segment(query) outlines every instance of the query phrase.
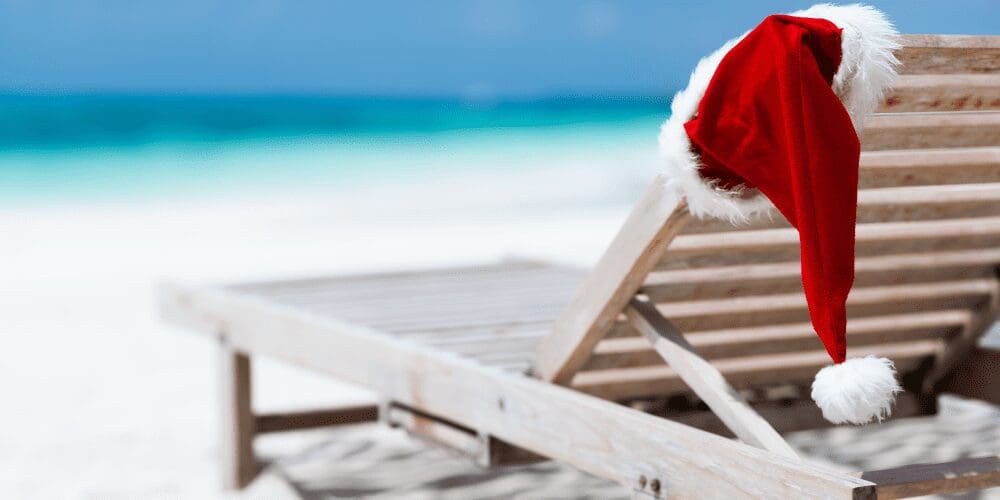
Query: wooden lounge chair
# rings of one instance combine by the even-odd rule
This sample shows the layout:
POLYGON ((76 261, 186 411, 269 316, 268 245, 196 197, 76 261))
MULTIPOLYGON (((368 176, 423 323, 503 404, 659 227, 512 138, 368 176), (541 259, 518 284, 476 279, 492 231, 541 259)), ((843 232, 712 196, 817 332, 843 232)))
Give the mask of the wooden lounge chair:
MULTIPOLYGON (((850 474, 838 472, 801 460, 779 433, 825 425, 808 395, 808 383, 828 358, 810 326, 799 277, 797 234, 778 219, 738 228, 688 217, 683 200, 664 189, 661 178, 652 184, 602 258, 590 273, 536 262, 508 262, 482 267, 206 287, 164 285, 160 298, 164 317, 214 336, 221 346, 226 481, 242 488, 257 472, 251 444, 256 433, 380 419, 468 453, 485 466, 553 458, 620 483, 642 497, 890 498, 1000 486, 1000 457, 850 474), (274 357, 368 387, 385 398, 382 407, 337 408, 287 415, 253 415, 250 408, 250 355, 274 357)), ((857 281, 849 300, 849 334, 854 351, 893 358, 906 388, 895 407, 895 417, 934 413, 937 394, 947 391, 1000 404, 1000 353, 977 347, 976 340, 997 318, 1000 285, 1000 36, 905 36, 900 56, 903 76, 864 132, 857 237, 857 281)))

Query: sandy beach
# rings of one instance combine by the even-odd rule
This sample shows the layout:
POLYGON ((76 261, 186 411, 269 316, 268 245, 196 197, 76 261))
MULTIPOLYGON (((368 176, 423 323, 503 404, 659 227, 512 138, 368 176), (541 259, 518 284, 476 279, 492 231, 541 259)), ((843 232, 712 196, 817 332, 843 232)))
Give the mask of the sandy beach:
MULTIPOLYGON (((304 190, 267 195, 237 195, 0 205, 0 274, 6 281, 0 302, 7 346, 0 368, 0 393, 5 394, 5 414, 0 432, 0 498, 86 499, 217 498, 214 369, 215 345, 200 337, 163 324, 154 309, 155 283, 167 278, 199 282, 260 279, 496 261, 510 255, 553 259, 583 265, 597 257, 627 212, 632 193, 628 182, 615 181, 625 192, 606 194, 607 169, 621 158, 612 150, 578 169, 572 160, 554 169, 529 169, 521 177, 504 174, 447 175, 418 182, 360 184, 349 190, 304 190), (573 174, 574 182, 553 182, 573 174)), ((367 392, 263 359, 255 369, 255 405, 261 410, 307 408, 370 398, 367 392)))

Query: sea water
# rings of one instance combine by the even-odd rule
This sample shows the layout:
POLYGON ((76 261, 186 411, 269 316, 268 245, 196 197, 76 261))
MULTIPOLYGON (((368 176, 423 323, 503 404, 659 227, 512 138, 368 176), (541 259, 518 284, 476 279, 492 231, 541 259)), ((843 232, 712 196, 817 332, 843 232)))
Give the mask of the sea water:
POLYGON ((463 179, 474 185, 480 175, 494 183, 505 179, 512 185, 496 187, 512 196, 538 182, 552 183, 537 196, 560 199, 558 185, 567 193, 583 194, 595 201, 633 191, 636 180, 654 170, 656 126, 665 118, 667 104, 660 98, 559 98, 482 102, 441 99, 402 99, 299 96, 246 96, 24 95, 0 97, 0 203, 242 195, 248 196, 352 191, 360 186, 428 187, 420 181, 463 179))

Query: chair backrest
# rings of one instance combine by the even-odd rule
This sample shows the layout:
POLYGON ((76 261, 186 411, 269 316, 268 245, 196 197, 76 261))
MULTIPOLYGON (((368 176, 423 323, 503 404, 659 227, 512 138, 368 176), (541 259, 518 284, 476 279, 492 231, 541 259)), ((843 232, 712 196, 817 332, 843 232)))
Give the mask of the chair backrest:
MULTIPOLYGON (((911 35, 903 38, 901 78, 863 132, 857 235, 856 281, 848 302, 850 354, 876 354, 891 357, 903 374, 955 355, 995 317, 998 292, 997 268, 1000 263, 1000 37, 911 35)), ((736 388, 753 388, 781 384, 806 385, 829 359, 812 329, 801 285, 797 233, 777 214, 774 219, 735 228, 722 220, 685 220, 676 237, 662 238, 664 248, 644 248, 641 256, 655 255, 656 264, 629 268, 644 275, 631 286, 628 279, 607 296, 621 305, 621 295, 646 294, 704 356, 713 362, 736 388)), ((542 376, 592 394, 618 400, 685 393, 688 388, 620 315, 576 336, 557 331, 539 347, 542 376), (554 356, 552 342, 586 337, 576 349, 564 349, 554 356), (545 377, 570 356, 576 358, 571 371, 545 377)), ((579 328, 581 301, 575 301, 556 329, 579 328)), ((594 274, 608 271, 608 254, 594 274)), ((591 278, 582 288, 594 288, 599 278, 591 278)), ((618 239, 630 237, 626 227, 618 239)))

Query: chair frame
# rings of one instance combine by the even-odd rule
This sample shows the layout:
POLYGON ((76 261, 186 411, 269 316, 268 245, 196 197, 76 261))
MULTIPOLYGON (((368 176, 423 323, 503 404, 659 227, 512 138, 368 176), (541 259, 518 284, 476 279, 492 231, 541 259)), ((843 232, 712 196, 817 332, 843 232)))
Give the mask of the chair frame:
MULTIPOLYGON (((239 488, 248 484, 261 470, 253 454, 253 437, 261 433, 381 420, 465 452, 482 465, 491 466, 545 459, 560 460, 591 474, 615 481, 642 497, 769 498, 892 498, 1000 486, 1000 458, 994 456, 941 464, 925 464, 878 471, 844 473, 801 459, 779 434, 682 335, 679 329, 646 301, 640 288, 690 218, 684 201, 657 178, 538 348, 533 375, 516 374, 386 334, 381 331, 292 307, 223 287, 164 284, 158 296, 164 318, 216 338, 220 353, 220 414, 223 433, 223 476, 227 487, 239 488), (682 423, 668 420, 566 387, 621 313, 740 442, 682 423), (255 415, 251 409, 250 354, 275 358, 369 388, 384 398, 383 403, 286 414, 255 415)), ((950 342, 946 354, 923 378, 922 393, 932 395, 945 390, 1000 405, 1000 352, 977 348, 976 341, 997 317, 996 293, 991 302, 976 312, 976 321, 950 342)), ((990 65, 1000 59, 1000 43, 996 38, 908 36, 902 58, 905 64, 936 64, 920 53, 924 48, 989 49, 990 65)), ((910 106, 905 89, 899 106, 910 106)))

